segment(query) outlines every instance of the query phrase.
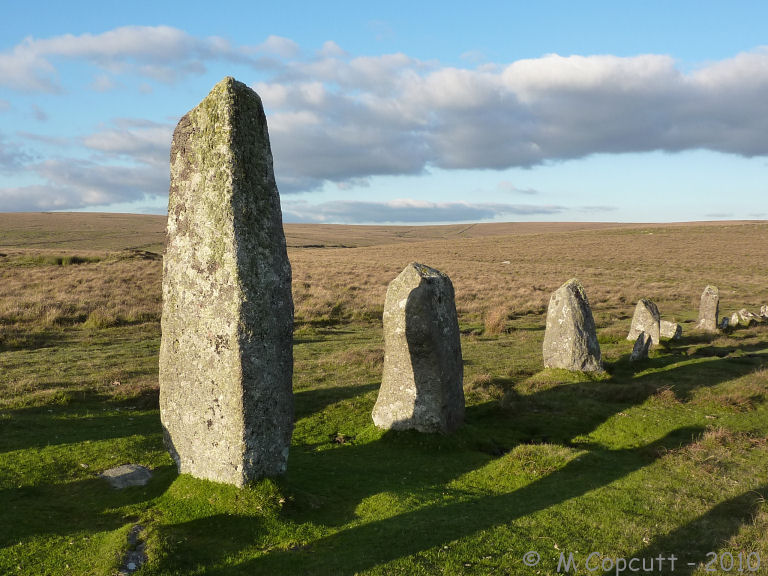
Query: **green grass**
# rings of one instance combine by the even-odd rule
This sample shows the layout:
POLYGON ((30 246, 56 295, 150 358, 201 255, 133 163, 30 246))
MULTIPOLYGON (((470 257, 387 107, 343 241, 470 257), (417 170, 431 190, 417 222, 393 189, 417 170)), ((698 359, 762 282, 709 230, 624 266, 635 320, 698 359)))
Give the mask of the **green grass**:
MULTIPOLYGON (((355 575, 499 575, 556 574, 561 551, 582 562, 591 551, 610 557, 652 557, 674 553, 680 560, 674 574, 703 575, 707 552, 760 553, 763 567, 757 573, 768 574, 768 401, 768 324, 709 337, 689 331, 696 310, 682 310, 687 332, 683 339, 656 347, 647 362, 629 363, 632 342, 625 340, 632 304, 623 309, 594 305, 606 374, 584 375, 542 368, 543 314, 511 315, 499 335, 486 335, 482 318, 461 319, 467 410, 466 424, 453 436, 384 432, 373 427, 370 416, 379 386, 383 358, 380 320, 345 314, 303 319, 296 325, 294 381, 296 420, 288 471, 284 477, 257 481, 244 490, 178 475, 163 445, 156 388, 160 327, 156 316, 118 322, 87 320, 59 325, 18 320, 3 326, 0 341, 0 574, 115 575, 125 554, 130 528, 141 524, 148 560, 139 575, 355 575), (97 474, 105 469, 130 462, 154 469, 149 485, 115 492, 97 474), (537 568, 525 567, 522 556, 532 549, 542 554, 537 568)), ((42 260, 28 266, 54 266, 42 260)))

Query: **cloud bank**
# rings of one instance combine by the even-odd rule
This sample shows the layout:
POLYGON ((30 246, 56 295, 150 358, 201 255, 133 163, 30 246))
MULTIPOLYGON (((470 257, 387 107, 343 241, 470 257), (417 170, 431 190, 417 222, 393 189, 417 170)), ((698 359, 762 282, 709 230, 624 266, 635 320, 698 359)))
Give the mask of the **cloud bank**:
MULTIPOLYGON (((419 175, 434 167, 446 170, 503 170, 587 157, 594 154, 704 149, 747 157, 768 155, 768 48, 763 47, 685 72, 670 56, 650 54, 632 57, 550 55, 513 62, 452 67, 398 53, 357 58, 330 40, 312 54, 289 39, 273 36, 254 46, 236 45, 221 37, 196 37, 174 27, 120 27, 100 34, 66 35, 41 39, 29 38, 0 55, 0 85, 18 93, 62 91, 58 62, 76 62, 94 69, 89 90, 108 92, 118 85, 144 89, 152 82, 172 83, 222 64, 245 66, 267 109, 278 183, 283 193, 311 192, 330 182, 343 189, 364 188, 374 175, 419 175)), ((0 138, 0 171, 6 174, 21 169, 38 175, 41 185, 0 189, 0 209, 76 208, 106 202, 129 200, 167 192, 168 152, 173 126, 139 119, 117 119, 75 142, 91 156, 74 160, 65 156, 36 160, 6 138, 0 138)), ((410 220, 417 213, 420 221, 491 218, 499 214, 517 215, 524 205, 374 203, 364 201, 328 203, 307 210, 296 203, 293 216, 314 221, 410 220)), ((542 198, 542 192, 502 182, 499 187, 512 195, 542 198)), ((548 209, 544 200, 536 210, 548 209)))
POLYGON ((361 58, 342 55, 320 56, 311 61, 291 62, 275 80, 253 84, 269 109, 276 157, 283 171, 298 183, 291 190, 321 186, 324 181, 336 182, 385 174, 418 174, 430 166, 446 169, 506 169, 581 158, 594 154, 704 149, 749 157, 768 154, 768 50, 761 48, 684 74, 667 55, 646 55, 628 58, 609 56, 551 56, 471 69, 461 69, 420 62, 401 54, 361 58))
POLYGON ((486 220, 498 217, 505 217, 557 214, 565 210, 561 206, 494 203, 440 202, 419 201, 410 199, 399 199, 387 202, 349 201, 331 201, 318 204, 290 201, 284 203, 283 211, 286 221, 293 222, 338 223, 429 223, 486 220))

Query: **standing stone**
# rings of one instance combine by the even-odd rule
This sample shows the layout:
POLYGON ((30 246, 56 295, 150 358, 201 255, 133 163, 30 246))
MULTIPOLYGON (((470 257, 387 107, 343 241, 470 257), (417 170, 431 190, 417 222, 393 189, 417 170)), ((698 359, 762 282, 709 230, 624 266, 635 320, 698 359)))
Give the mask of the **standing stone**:
POLYGON ((256 478, 285 472, 293 424, 292 355, 293 303, 291 293, 291 277, 266 120, 260 97, 244 84, 228 77, 218 83, 204 100, 180 120, 174 132, 171 150, 171 178, 163 278, 162 337, 160 351, 160 410, 166 444, 181 473, 241 486, 256 478))
POLYGON ((657 306, 650 300, 646 299, 642 299, 637 302, 630 329, 627 339, 631 341, 637 340, 638 335, 644 332, 650 336, 654 345, 658 345, 660 340, 660 315, 657 306))
POLYGON ((665 320, 660 320, 660 336, 664 338, 676 340, 681 339, 683 330, 680 324, 665 320))
POLYGON ((762 305, 761 307, 760 314, 762 317, 768 319, 768 305, 762 305))
POLYGON ((399 430, 415 429, 421 432, 452 432, 463 423, 465 408, 463 385, 463 365, 459 330, 452 283, 448 276, 437 270, 417 263, 411 263, 390 284, 387 291, 383 316, 385 351, 382 382, 377 401, 372 413, 373 421, 379 428, 399 430))
POLYGON ((707 286, 701 295, 697 328, 704 331, 713 332, 717 331, 719 308, 719 291, 717 287, 713 286, 707 286))
POLYGON ((637 337, 630 357, 630 361, 639 361, 648 359, 649 352, 652 344, 652 339, 650 335, 642 331, 637 337))
POLYGON ((730 318, 729 324, 728 322, 729 327, 735 328, 739 326, 740 324, 740 317, 738 312, 734 312, 730 318))
POLYGON ((543 348, 544 366, 585 372, 602 371, 601 354, 594 321, 585 290, 578 280, 572 278, 551 295, 548 310, 543 348))

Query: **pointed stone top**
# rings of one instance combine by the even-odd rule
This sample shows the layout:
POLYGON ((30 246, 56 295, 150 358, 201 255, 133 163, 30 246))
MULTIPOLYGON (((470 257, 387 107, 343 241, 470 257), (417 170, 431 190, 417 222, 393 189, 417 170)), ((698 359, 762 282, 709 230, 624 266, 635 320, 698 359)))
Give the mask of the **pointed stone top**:
POLYGON ((584 301, 588 304, 588 300, 585 289, 580 281, 576 278, 571 278, 560 287, 561 290, 566 289, 573 292, 577 292, 584 301))
POLYGON ((230 76, 226 76, 220 81, 212 88, 211 92, 220 91, 233 91, 244 90, 253 91, 245 84, 236 80, 235 78, 230 76))
POLYGON ((225 77, 214 86, 201 104, 207 101, 214 100, 229 100, 243 98, 256 98, 261 104, 261 100, 257 93, 247 85, 230 76, 225 77))
POLYGON ((440 271, 431 267, 415 262, 411 262, 405 269, 403 272, 414 270, 420 276, 424 278, 433 277, 437 277, 442 278, 447 276, 440 271))

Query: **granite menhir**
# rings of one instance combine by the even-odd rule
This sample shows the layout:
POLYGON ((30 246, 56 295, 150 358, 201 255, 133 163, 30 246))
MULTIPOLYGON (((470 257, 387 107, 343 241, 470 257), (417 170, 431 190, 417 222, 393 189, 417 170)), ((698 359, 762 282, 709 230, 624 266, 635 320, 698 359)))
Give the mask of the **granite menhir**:
POLYGON ((242 486, 256 478, 285 472, 293 425, 292 356, 293 305, 291 291, 291 269, 287 254, 266 119, 259 96, 244 84, 228 77, 217 84, 207 97, 180 120, 173 134, 166 246, 163 271, 162 335, 160 353, 160 409, 166 444, 180 471, 197 477, 242 486))
POLYGON ((452 283, 447 275, 435 269, 416 263, 410 263, 390 284, 387 291, 383 316, 385 355, 381 388, 372 415, 375 425, 381 428, 397 430, 412 429, 422 432, 436 432, 449 433, 455 430, 464 422, 465 402, 463 387, 463 365, 459 329, 452 283))
POLYGON ((585 290, 577 279, 571 279, 552 294, 548 308, 543 347, 544 366, 548 368, 560 368, 573 371, 594 372, 602 372, 601 353, 597 337, 595 324, 585 290))

